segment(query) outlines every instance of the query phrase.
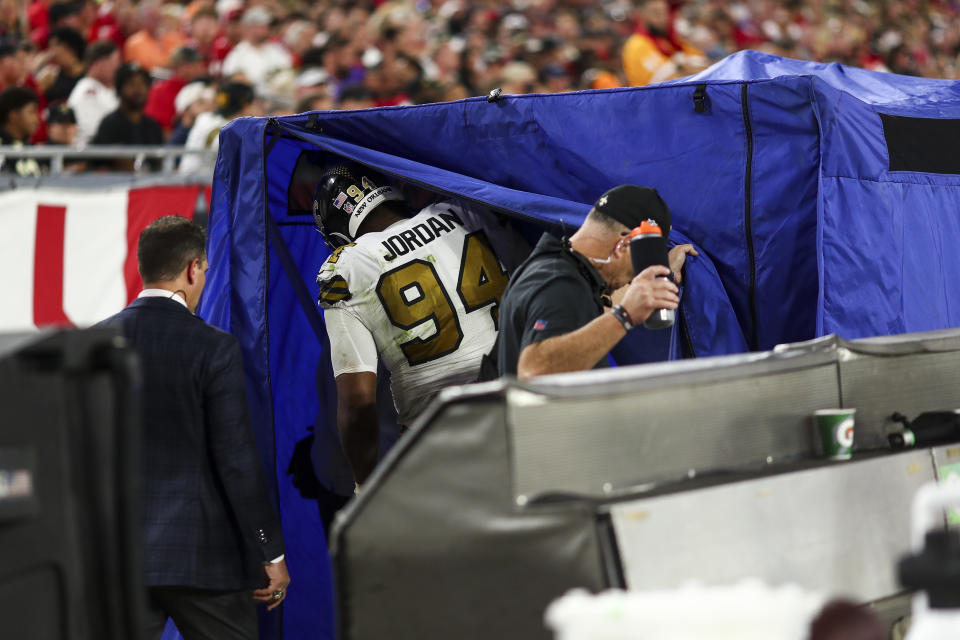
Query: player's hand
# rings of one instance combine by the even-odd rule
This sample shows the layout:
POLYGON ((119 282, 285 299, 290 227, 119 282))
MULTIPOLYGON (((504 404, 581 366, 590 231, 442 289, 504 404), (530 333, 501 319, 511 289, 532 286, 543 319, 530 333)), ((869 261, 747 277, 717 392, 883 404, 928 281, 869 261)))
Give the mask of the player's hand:
POLYGON ((669 265, 674 277, 675 282, 679 285, 682 280, 682 270, 685 263, 686 255, 698 256, 699 254, 691 244, 682 244, 674 247, 669 251, 668 258, 669 265))
POLYGON ((278 606, 285 600, 290 579, 284 559, 277 563, 268 563, 263 565, 266 584, 264 588, 253 591, 254 600, 268 605, 267 610, 271 610, 278 606))
POLYGON ((667 267, 660 265, 654 265, 645 269, 630 282, 620 304, 628 313, 634 324, 639 324, 645 321, 654 310, 661 309, 675 309, 679 302, 678 287, 668 279, 670 271, 667 267))

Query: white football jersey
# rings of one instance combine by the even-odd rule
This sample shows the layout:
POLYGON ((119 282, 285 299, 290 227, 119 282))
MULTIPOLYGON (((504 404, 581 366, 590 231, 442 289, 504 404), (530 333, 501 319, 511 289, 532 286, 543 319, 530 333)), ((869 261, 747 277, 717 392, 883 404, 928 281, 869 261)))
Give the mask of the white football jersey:
POLYGON ((400 423, 409 425, 442 387, 475 381, 482 356, 490 351, 496 336, 499 302, 509 278, 493 247, 504 246, 511 252, 516 240, 489 237, 501 233, 508 235, 512 232, 497 225, 492 215, 480 213, 449 201, 426 206, 417 216, 395 223, 381 232, 363 234, 355 243, 338 249, 323 264, 318 275, 319 302, 325 313, 335 374, 377 370, 377 353, 391 373, 393 395, 400 423))

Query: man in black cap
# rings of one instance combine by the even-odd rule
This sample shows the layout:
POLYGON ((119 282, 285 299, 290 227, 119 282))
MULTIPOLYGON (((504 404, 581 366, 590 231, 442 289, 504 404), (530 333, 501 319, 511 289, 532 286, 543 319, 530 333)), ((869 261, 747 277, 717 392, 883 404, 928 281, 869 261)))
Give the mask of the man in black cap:
POLYGON ((77 121, 74 111, 64 102, 60 102, 48 108, 47 113, 48 136, 46 144, 55 145, 71 146, 75 143, 77 131, 77 121))
POLYGON ((500 333, 495 353, 500 375, 511 374, 522 380, 545 374, 576 371, 605 366, 609 352, 631 328, 640 324, 656 309, 675 309, 679 301, 677 285, 666 278, 672 271, 677 283, 687 254, 698 255, 691 245, 679 245, 669 252, 670 267, 652 266, 634 276, 629 249, 629 232, 649 218, 657 221, 665 236, 670 227, 669 210, 655 189, 622 184, 608 191, 597 200, 581 227, 567 240, 544 233, 528 259, 517 269, 503 297, 500 312, 500 333), (608 310, 609 296, 615 290, 618 303, 608 310))

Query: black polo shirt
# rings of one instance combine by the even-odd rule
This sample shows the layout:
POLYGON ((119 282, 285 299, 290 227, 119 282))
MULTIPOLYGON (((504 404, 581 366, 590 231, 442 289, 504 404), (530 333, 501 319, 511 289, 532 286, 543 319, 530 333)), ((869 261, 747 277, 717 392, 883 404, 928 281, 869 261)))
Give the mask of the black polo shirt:
MULTIPOLYGON (((606 284, 598 272, 588 260, 572 250, 567 239, 560 240, 545 232, 529 257, 515 272, 502 299, 499 313, 500 333, 497 348, 497 362, 500 375, 508 374, 516 375, 519 354, 528 345, 581 328, 604 313, 606 284)), ((609 366, 605 356, 593 368, 609 366)))

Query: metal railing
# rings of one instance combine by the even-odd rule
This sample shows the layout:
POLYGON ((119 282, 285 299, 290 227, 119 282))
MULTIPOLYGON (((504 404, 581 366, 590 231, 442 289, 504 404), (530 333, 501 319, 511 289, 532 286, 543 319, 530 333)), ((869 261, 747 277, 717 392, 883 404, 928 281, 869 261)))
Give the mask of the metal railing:
MULTIPOLYGON (((49 170, 50 175, 64 174, 65 161, 78 160, 102 160, 133 159, 133 173, 150 173, 148 160, 157 159, 162 160, 160 172, 173 174, 176 170, 177 161, 183 157, 200 155, 211 168, 216 157, 216 151, 211 149, 188 149, 181 147, 151 146, 123 146, 119 145, 101 146, 71 147, 55 145, 27 146, 8 146, 0 145, 0 171, 4 171, 11 160, 29 159, 50 161, 49 170)), ((210 174, 209 169, 200 172, 210 174)))

